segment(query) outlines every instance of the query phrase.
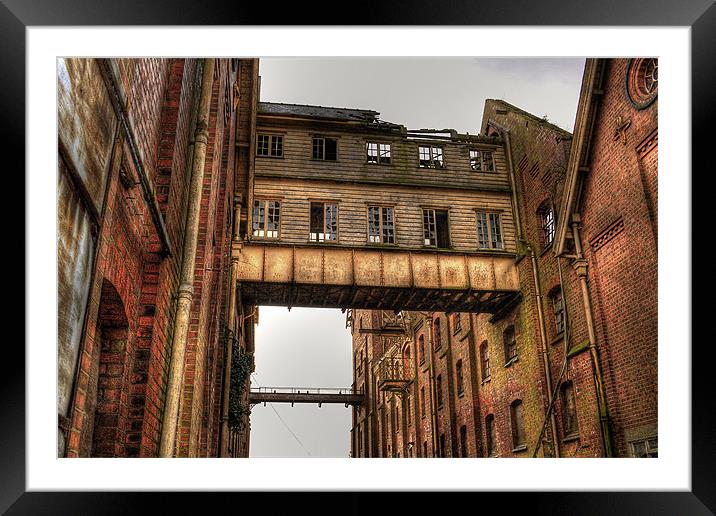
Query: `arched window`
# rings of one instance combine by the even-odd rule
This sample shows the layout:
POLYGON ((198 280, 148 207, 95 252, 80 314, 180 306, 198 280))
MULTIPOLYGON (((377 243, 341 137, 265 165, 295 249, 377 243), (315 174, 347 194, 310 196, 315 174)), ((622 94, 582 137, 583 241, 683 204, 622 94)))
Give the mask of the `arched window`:
POLYGON ((418 347, 419 359, 421 365, 425 362, 425 352, 424 335, 420 334, 418 341, 418 347))
POLYGON ((463 369, 463 363, 461 359, 456 362, 456 374, 457 394, 460 395, 464 392, 463 369))
POLYGON ((410 346, 406 345, 403 351, 403 378, 407 379, 412 377, 411 357, 410 346))
POLYGON ((489 414, 486 418, 485 422, 486 436, 486 453, 487 457, 491 457, 495 456, 496 450, 495 425, 495 420, 493 414, 489 414))
POLYGON ((658 59, 654 58, 641 58, 630 60, 628 65, 626 79, 626 87, 629 99, 637 109, 644 109, 653 103, 657 96, 658 90, 658 59))
POLYGON ((526 438, 523 417, 523 402, 519 399, 512 402, 510 409, 513 444, 514 449, 520 448, 526 446, 526 438))
POLYGON ((515 329, 513 324, 504 330, 503 336, 505 355, 505 363, 508 364, 512 361, 517 358, 517 349, 515 333, 515 329))
POLYGON ((436 318, 433 323, 433 327, 434 345, 435 349, 439 349, 442 343, 440 319, 436 318))
POLYGON ((490 379, 490 363, 489 352, 488 341, 485 341, 481 344, 480 349, 481 371, 482 375, 482 383, 490 379))

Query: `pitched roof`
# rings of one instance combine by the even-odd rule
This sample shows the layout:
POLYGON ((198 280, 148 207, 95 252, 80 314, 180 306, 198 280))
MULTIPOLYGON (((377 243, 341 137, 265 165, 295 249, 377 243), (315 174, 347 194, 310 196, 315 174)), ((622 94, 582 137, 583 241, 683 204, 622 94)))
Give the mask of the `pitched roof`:
POLYGON ((372 123, 377 121, 379 113, 375 111, 359 109, 296 104, 265 102, 259 102, 258 107, 258 112, 262 114, 266 114, 296 116, 304 116, 335 120, 350 121, 355 121, 367 123, 372 123))
MULTIPOLYGON (((511 104, 501 99, 486 99, 485 103, 493 103, 502 105, 505 108, 509 110, 547 126, 554 131, 562 134, 563 136, 571 138, 572 137, 572 133, 558 126, 544 118, 541 118, 518 107, 511 104)), ((484 133, 484 126, 483 131, 484 133)))

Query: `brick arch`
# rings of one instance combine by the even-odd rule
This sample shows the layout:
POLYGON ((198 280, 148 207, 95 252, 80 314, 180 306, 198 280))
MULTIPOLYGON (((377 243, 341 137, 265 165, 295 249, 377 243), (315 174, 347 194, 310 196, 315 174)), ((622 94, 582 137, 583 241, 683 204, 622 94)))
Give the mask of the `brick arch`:
POLYGON ((129 334, 129 325, 124 304, 114 285, 105 278, 102 283, 97 324, 97 334, 100 346, 100 352, 97 376, 97 390, 91 453, 92 457, 124 457, 124 437, 127 413, 127 381, 130 357, 129 334))

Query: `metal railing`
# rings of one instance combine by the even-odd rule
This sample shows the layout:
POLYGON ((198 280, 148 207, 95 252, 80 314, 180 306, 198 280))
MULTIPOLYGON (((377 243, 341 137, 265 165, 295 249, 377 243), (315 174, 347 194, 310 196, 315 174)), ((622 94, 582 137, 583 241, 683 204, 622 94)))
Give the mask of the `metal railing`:
POLYGON ((278 394, 328 394, 353 395, 362 394, 362 391, 350 387, 346 388, 326 388, 304 387, 252 387, 250 390, 251 393, 278 394))

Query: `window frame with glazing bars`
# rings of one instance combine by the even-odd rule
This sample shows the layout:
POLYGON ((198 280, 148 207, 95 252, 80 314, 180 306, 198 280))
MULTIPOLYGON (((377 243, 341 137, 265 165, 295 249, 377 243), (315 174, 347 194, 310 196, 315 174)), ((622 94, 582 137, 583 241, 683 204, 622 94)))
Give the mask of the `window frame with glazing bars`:
POLYGON ((312 160, 321 161, 328 161, 333 162, 338 161, 338 139, 333 137, 323 136, 312 136, 312 160), (327 148, 326 141, 328 140, 334 142, 335 146, 335 158, 330 158, 326 157, 327 152, 327 148), (318 156, 316 151, 317 147, 316 145, 317 141, 321 141, 323 143, 320 147, 320 156, 318 156))
POLYGON ((283 147, 283 135, 262 133, 257 135, 256 146, 256 157, 280 158, 284 158, 283 147), (268 142, 266 148, 266 154, 261 153, 260 151, 263 147, 261 144, 261 138, 268 138, 268 142), (276 140, 278 143, 277 147, 275 144, 276 140))
POLYGON ((444 154, 444 149, 442 146, 429 144, 430 145, 418 145, 418 159, 419 168, 440 169, 446 169, 444 154), (423 159, 424 154, 423 149, 427 149, 427 159, 423 159), (439 153, 434 153, 433 150, 439 150, 439 153), (438 155, 440 159, 437 159, 438 155))
POLYGON ((557 287, 549 296, 552 304, 555 326, 556 335, 561 335, 565 330, 565 313, 564 298, 562 294, 561 288, 557 287))
POLYGON ((392 165, 392 144, 378 141, 366 141, 366 163, 373 165, 392 165), (375 154, 371 155, 371 146, 375 146, 375 154), (374 161, 370 159, 374 157, 374 161))
POLYGON ((396 231, 395 210, 394 206, 370 205, 367 208, 367 240, 369 244, 396 245, 397 241, 396 231), (377 229, 378 233, 374 234, 373 230, 376 222, 372 216, 372 211, 377 210, 378 217, 377 224, 377 229), (390 219, 390 223, 386 222, 386 219, 390 219), (385 241, 390 237, 391 241, 385 241))
POLYGON ((423 246, 426 247, 441 249, 448 249, 451 245, 450 216, 450 211, 448 208, 436 207, 428 207, 422 207, 423 242, 423 246), (445 227, 443 228, 442 224, 438 224, 439 219, 438 214, 444 218, 445 227), (445 229, 442 232, 441 228, 445 229))
POLYGON ((545 249, 549 247, 553 244, 556 234, 556 218, 552 204, 548 202, 544 202, 538 210, 539 222, 540 222, 542 246, 545 249))
POLYGON ((477 250, 505 250, 504 232, 502 225, 502 212, 481 210, 476 210, 477 250), (484 231, 487 231, 487 246, 483 246, 484 238, 484 231), (483 223, 480 217, 484 217, 484 228, 483 223))
POLYGON ((490 173, 496 171, 494 160, 494 155, 493 151, 473 149, 469 149, 470 170, 478 172, 486 172, 490 173), (472 156, 474 152, 476 155, 472 156))
POLYGON ((514 325, 510 325, 504 330, 503 334, 503 338, 505 358, 505 364, 506 366, 510 364, 518 358, 518 351, 517 346, 516 333, 514 325))
POLYGON ((321 201, 315 200, 309 202, 309 242, 316 243, 336 243, 339 241, 340 233, 339 229, 340 217, 339 203, 336 201, 321 201), (314 205, 322 205, 322 232, 314 232, 313 221, 313 215, 314 205), (327 208, 331 206, 335 208, 334 212, 335 222, 330 225, 335 227, 334 238, 326 238, 326 235, 333 234, 326 231, 328 222, 327 221, 326 212, 327 208), (322 238, 318 235, 323 235, 323 238, 322 238))
POLYGON ((252 213, 252 228, 251 235, 252 239, 260 239, 275 240, 280 239, 280 234, 282 201, 279 199, 255 198, 252 213), (271 230, 276 235, 268 236, 269 231, 268 226, 270 217, 274 217, 278 220, 275 223, 275 229, 271 230), (263 208, 263 216, 260 215, 263 208), (256 232, 263 232, 263 235, 256 232), (270 202, 275 205, 270 206, 270 202))

